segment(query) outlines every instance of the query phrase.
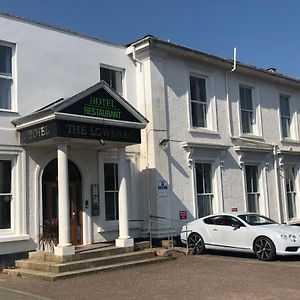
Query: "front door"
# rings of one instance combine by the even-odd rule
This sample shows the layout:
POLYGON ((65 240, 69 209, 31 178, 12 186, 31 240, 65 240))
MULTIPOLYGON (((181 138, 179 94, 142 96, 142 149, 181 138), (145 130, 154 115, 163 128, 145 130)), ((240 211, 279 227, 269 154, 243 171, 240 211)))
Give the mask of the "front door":
MULTIPOLYGON (((70 210, 70 242, 74 245, 82 244, 82 198, 81 177, 78 169, 75 164, 69 161, 69 188, 70 210)), ((46 220, 58 220, 58 193, 57 170, 57 160, 52 160, 47 166, 44 171, 42 180, 43 184, 43 220, 44 226, 46 220)))

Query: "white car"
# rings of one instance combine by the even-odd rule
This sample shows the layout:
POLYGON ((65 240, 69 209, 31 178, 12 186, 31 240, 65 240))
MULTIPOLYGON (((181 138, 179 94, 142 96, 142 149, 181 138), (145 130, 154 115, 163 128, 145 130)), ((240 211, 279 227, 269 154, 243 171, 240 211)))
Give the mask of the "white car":
POLYGON ((277 255, 300 255, 300 228, 295 226, 280 224, 266 217, 253 213, 224 213, 206 216, 188 223, 186 226, 183 226, 181 234, 181 241, 189 247, 195 255, 205 253, 205 249, 215 249, 244 252, 254 253, 258 259, 265 261, 274 260, 277 255))

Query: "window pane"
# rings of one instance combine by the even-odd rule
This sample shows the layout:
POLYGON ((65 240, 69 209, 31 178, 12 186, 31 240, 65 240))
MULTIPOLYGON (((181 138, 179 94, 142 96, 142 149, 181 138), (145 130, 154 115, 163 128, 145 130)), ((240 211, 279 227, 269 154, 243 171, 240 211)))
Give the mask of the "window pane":
POLYGON ((11 193, 11 161, 7 160, 0 160, 0 193, 11 193))
POLYGON ((259 213, 259 194, 253 194, 249 193, 248 196, 248 211, 250 212, 254 212, 259 213))
POLYGON ((12 73, 12 62, 11 64, 12 56, 12 49, 11 47, 3 46, 0 45, 0 74, 11 75, 12 73))
POLYGON ((122 72, 102 67, 100 69, 100 79, 105 81, 109 86, 119 93, 122 94, 122 72))
POLYGON ((191 98, 193 100, 203 102, 207 102, 206 96, 206 92, 205 79, 191 76, 190 78, 190 82, 191 98))
POLYGON ((246 166, 245 168, 246 174, 247 192, 250 193, 254 192, 258 192, 258 175, 257 166, 246 166))
POLYGON ((195 165, 196 171, 196 181, 197 189, 197 193, 200 194, 205 192, 204 189, 204 175, 203 164, 197 164, 195 165))
POLYGON ((282 132, 282 136, 284 137, 288 137, 292 136, 290 134, 290 119, 285 117, 283 117, 281 118, 282 132))
POLYGON ((105 180, 105 191, 114 191, 115 189, 115 171, 114 164, 104 164, 104 173, 105 177, 104 182, 105 180))
POLYGON ((240 87, 240 97, 241 109, 250 110, 252 111, 253 110, 252 103, 252 90, 248 88, 240 87))
POLYGON ((0 195, 0 229, 4 229, 11 228, 11 196, 7 195, 0 195))
POLYGON ((213 210, 212 207, 212 203, 213 195, 198 195, 198 217, 200 218, 204 216, 212 214, 213 210))
POLYGON ((114 192, 105 192, 105 210, 106 220, 115 220, 115 197, 114 192))
POLYGON ((11 107, 11 92, 12 80, 8 79, 1 79, 0 77, 0 108, 6 109, 10 109, 11 107))
POLYGON ((285 96, 284 96, 280 96, 280 110, 281 116, 290 117, 289 99, 289 97, 285 96))
POLYGON ((288 211, 288 215, 289 219, 291 219, 297 216, 296 207, 296 193, 287 193, 287 197, 288 211))
POLYGON ((206 105, 204 104, 193 102, 192 103, 192 125, 195 127, 201 127, 205 128, 207 127, 206 116, 206 105))

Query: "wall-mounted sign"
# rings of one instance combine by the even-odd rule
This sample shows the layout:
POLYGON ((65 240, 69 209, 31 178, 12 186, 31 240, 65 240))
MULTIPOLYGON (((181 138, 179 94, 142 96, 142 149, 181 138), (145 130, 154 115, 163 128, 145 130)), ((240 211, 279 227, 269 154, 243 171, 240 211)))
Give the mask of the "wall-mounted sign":
POLYGON ((232 207, 231 210, 231 212, 237 212, 238 211, 237 207, 232 207))
POLYGON ((72 114, 91 117, 100 118, 136 122, 140 121, 134 116, 117 100, 113 97, 105 90, 102 88, 95 92, 79 100, 75 103, 63 109, 62 112, 72 114))
POLYGON ((186 220, 187 218, 187 211, 179 211, 179 219, 182 220, 186 220))
POLYGON ((159 180, 157 186, 158 192, 159 197, 167 197, 168 195, 168 185, 166 181, 164 180, 160 181, 159 180))
POLYGON ((20 139, 22 144, 28 144, 55 137, 64 137, 86 139, 116 141, 132 143, 141 143, 140 129, 134 128, 123 127, 106 125, 91 123, 77 122, 61 120, 54 120, 20 130, 20 139))

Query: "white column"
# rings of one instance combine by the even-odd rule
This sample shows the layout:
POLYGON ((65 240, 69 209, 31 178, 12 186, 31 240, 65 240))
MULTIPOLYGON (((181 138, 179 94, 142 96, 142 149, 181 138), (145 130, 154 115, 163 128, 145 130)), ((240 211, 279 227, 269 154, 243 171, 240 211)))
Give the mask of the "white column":
POLYGON ((134 245, 133 238, 129 236, 128 215, 128 204, 127 193, 126 164, 126 160, 125 147, 121 147, 123 148, 118 148, 118 167, 119 189, 119 200, 118 198, 119 204, 119 236, 116 242, 116 247, 131 247, 134 245))
POLYGON ((68 153, 67 144, 59 144, 58 147, 58 205, 59 239, 59 243, 57 247, 55 247, 55 255, 61 255, 59 256, 67 255, 71 255, 75 253, 75 247, 71 245, 70 240, 70 216, 69 218, 70 210, 69 190, 68 167, 68 153))

